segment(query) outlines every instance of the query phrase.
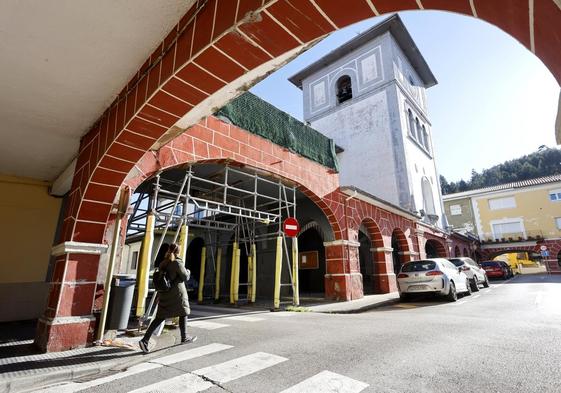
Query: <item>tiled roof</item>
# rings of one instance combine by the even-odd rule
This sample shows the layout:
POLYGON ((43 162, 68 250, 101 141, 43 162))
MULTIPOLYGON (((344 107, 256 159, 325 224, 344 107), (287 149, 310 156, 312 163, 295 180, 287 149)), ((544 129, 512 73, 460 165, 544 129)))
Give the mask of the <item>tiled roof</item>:
POLYGON ((561 182, 561 174, 557 174, 559 175, 554 175, 531 179, 503 184, 479 189, 472 190, 456 193, 444 195, 443 198, 444 200, 451 199, 455 199, 459 198, 473 195, 499 191, 513 189, 528 187, 546 184, 550 183, 561 182))

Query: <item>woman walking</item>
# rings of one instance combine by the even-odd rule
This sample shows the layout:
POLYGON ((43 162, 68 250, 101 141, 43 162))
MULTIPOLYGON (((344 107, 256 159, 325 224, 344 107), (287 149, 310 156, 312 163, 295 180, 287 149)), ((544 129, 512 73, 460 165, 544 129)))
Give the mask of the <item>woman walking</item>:
POLYGON ((159 301, 156 316, 149 326, 144 336, 139 342, 139 346, 144 353, 150 352, 148 345, 153 332, 168 318, 179 317, 179 323, 181 339, 181 343, 188 343, 193 342, 198 338, 195 336, 190 336, 186 334, 187 324, 187 317, 190 313, 190 309, 187 291, 184 283, 189 279, 190 273, 185 267, 183 261, 178 257, 179 251, 179 246, 173 242, 169 247, 164 260, 160 263, 159 268, 160 272, 165 272, 171 283, 171 288, 166 291, 159 291, 158 294, 159 301))

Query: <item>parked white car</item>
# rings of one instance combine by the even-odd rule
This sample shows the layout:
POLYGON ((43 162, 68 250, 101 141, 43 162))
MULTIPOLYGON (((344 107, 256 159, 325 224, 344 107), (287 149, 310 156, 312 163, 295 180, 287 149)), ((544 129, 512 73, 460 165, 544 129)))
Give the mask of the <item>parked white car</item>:
POLYGON ((441 258, 432 258, 427 260, 414 261, 403 264, 397 278, 400 299, 407 300, 411 294, 426 293, 433 293, 446 296, 448 300, 453 302, 457 300, 459 294, 471 295, 471 289, 467 275, 460 269, 447 259, 441 258))
POLYGON ((449 260, 457 267, 461 268, 467 276, 470 281, 470 284, 472 292, 479 291, 479 284, 482 284, 485 288, 489 287, 489 282, 486 271, 475 261, 468 257, 460 257, 456 258, 450 258, 449 260))

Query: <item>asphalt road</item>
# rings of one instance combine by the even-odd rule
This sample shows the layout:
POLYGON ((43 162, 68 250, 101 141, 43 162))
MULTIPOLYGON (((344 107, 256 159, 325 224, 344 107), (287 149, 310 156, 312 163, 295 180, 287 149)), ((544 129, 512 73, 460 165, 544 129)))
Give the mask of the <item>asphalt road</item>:
POLYGON ((504 282, 493 282, 490 289, 484 289, 455 303, 448 303, 439 299, 424 299, 382 308, 361 314, 277 313, 253 314, 247 317, 212 319, 197 323, 190 330, 200 338, 196 343, 170 348, 137 369, 111 375, 105 379, 57 387, 56 393, 79 390, 85 392, 126 392, 147 388, 141 391, 176 392, 204 391, 209 392, 346 392, 561 392, 561 276, 524 276, 504 282), (209 321, 228 326, 208 325, 209 321))

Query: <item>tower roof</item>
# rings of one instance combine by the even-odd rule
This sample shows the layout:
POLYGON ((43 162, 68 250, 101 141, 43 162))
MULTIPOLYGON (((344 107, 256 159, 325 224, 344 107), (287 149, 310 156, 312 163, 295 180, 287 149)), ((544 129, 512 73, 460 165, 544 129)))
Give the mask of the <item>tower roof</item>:
POLYGON ((309 76, 352 51, 358 48, 377 37, 389 31, 395 39, 407 57, 412 66, 423 81, 426 88, 436 85, 438 83, 428 65, 402 21, 399 15, 395 14, 343 44, 289 78, 289 81, 298 87, 302 89, 302 81, 309 76))

